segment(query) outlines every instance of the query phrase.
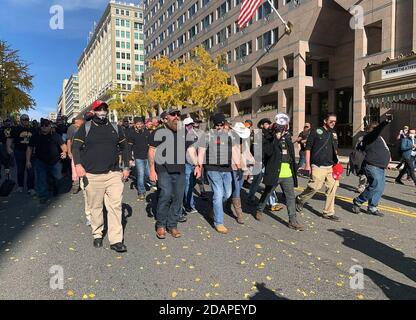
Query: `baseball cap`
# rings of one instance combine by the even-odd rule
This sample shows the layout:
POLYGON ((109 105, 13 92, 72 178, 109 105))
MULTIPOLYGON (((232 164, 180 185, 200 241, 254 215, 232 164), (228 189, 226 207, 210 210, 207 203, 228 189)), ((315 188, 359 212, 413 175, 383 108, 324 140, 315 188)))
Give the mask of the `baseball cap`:
POLYGON ((244 123, 244 124, 246 127, 250 127, 253 126, 253 122, 250 120, 246 120, 244 123))
POLYGON ((192 118, 188 117, 189 118, 184 119, 183 123, 185 127, 186 126, 192 124, 194 124, 194 120, 192 118))
POLYGON ((20 116, 20 120, 29 120, 29 116, 27 114, 23 114, 20 116))
POLYGON ((216 113, 218 114, 214 114, 214 117, 213 115, 212 119, 214 125, 220 124, 224 124, 226 121, 225 115, 221 113, 216 113))
POLYGON ((144 123, 144 121, 143 117, 134 117, 133 122, 135 123, 133 124, 140 123, 138 122, 144 123))
POLYGON ((167 117, 167 113, 168 112, 164 111, 160 114, 160 119, 162 120, 166 118, 167 117))
POLYGON ((42 118, 40 122, 40 126, 43 127, 47 127, 51 125, 51 124, 50 120, 43 118, 42 118))
POLYGON ((109 108, 108 104, 103 101, 99 100, 98 100, 94 102, 92 106, 92 110, 94 111, 101 107, 104 107, 108 109, 109 108))
POLYGON ((260 127, 261 129, 261 125, 262 127, 265 123, 272 124, 271 120, 268 118, 264 118, 260 120, 257 125, 259 129, 260 127))

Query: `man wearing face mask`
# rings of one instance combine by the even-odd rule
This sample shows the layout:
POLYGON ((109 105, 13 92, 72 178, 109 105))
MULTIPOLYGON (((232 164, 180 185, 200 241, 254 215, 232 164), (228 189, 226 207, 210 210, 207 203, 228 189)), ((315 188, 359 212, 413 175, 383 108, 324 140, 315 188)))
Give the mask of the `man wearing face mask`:
POLYGON ((150 180, 158 183, 159 192, 156 213, 156 236, 160 239, 166 239, 166 232, 170 233, 174 238, 178 238, 182 236, 177 227, 178 221, 181 213, 185 187, 185 145, 181 141, 185 142, 184 132, 179 131, 180 110, 171 109, 166 112, 166 121, 165 126, 156 130, 151 136, 149 142, 149 150, 148 155, 150 174, 150 180))
POLYGON ((405 184, 401 180, 405 173, 409 175, 415 184, 416 185, 415 165, 414 164, 416 156, 416 145, 415 130, 410 130, 409 135, 401 140, 401 146, 402 156, 405 163, 405 167, 400 171, 399 175, 396 179, 395 182, 399 184, 405 184))
POLYGON ((123 181, 126 181, 129 176, 129 158, 127 141, 123 129, 109 122, 108 115, 108 105, 102 101, 95 101, 92 106, 93 118, 81 126, 75 135, 72 150, 73 157, 78 177, 83 177, 89 208, 91 212, 91 224, 94 241, 94 247, 99 248, 103 246, 103 231, 104 227, 103 206, 104 202, 108 213, 108 236, 111 249, 117 252, 126 252, 127 249, 123 242, 122 211, 123 181), (120 172, 119 161, 120 150, 122 154, 123 172, 120 172))
POLYGON ((338 162, 337 154, 338 142, 337 134, 334 129, 337 121, 337 116, 333 113, 329 113, 324 120, 323 126, 311 131, 306 144, 306 161, 305 170, 311 173, 311 178, 305 191, 296 198, 296 210, 301 213, 304 203, 313 197, 322 187, 325 183, 326 189, 326 201, 322 216, 324 218, 333 221, 337 221, 341 220, 335 214, 335 201, 336 191, 339 184, 339 180, 334 180, 332 166, 338 162))
POLYGON ((288 132, 289 128, 289 116, 285 114, 281 113, 276 116, 276 123, 271 131, 263 137, 263 152, 269 159, 266 164, 265 172, 263 182, 266 186, 259 203, 257 207, 256 219, 261 220, 263 216, 263 212, 266 206, 268 199, 277 186, 280 185, 285 196, 289 219, 288 227, 295 230, 303 231, 304 227, 300 225, 297 219, 295 200, 295 193, 294 189, 298 186, 297 175, 296 176, 297 168, 295 158, 294 145, 288 132))

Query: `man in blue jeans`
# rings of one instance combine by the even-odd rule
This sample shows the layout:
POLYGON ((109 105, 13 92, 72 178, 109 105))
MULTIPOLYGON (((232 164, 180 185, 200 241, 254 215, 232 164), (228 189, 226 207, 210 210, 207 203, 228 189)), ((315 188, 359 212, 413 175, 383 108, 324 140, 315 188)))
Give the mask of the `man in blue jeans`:
POLYGON ((197 161, 197 157, 195 152, 191 153, 190 149, 188 153, 188 150, 192 145, 198 141, 198 137, 193 127, 195 123, 192 118, 188 117, 189 118, 184 119, 183 124, 185 128, 186 139, 185 146, 186 144, 187 156, 185 166, 185 183, 184 204, 184 208, 186 213, 197 213, 195 205, 195 201, 193 193, 193 190, 196 184, 196 178, 194 175, 195 168, 195 164, 197 161))
POLYGON ((386 120, 378 125, 376 123, 370 124, 370 126, 367 130, 368 133, 364 136, 360 147, 365 153, 365 158, 363 164, 364 168, 364 172, 368 180, 368 184, 365 190, 358 197, 353 200, 353 204, 352 211, 357 214, 360 213, 360 206, 364 203, 368 201, 368 207, 367 214, 373 215, 381 217, 384 216, 377 208, 385 187, 385 169, 388 168, 391 158, 390 150, 381 135, 382 130, 392 121, 392 115, 386 115, 386 120))
POLYGON ((51 132, 51 124, 49 120, 45 119, 41 119, 41 124, 40 133, 33 136, 29 142, 26 154, 26 167, 31 170, 32 166, 32 155, 34 159, 34 165, 36 173, 37 191, 40 202, 42 204, 46 203, 50 196, 48 181, 49 176, 53 177, 55 182, 62 178, 62 166, 61 159, 65 159, 67 156, 67 147, 59 134, 51 132))
POLYGON ((137 173, 137 181, 138 201, 144 201, 146 197, 146 193, 145 182, 149 179, 148 154, 148 147, 150 132, 145 128, 144 119, 140 117, 135 117, 133 121, 134 121, 134 127, 128 131, 127 136, 131 154, 134 161, 137 173))
POLYGON ((156 236, 160 239, 166 239, 166 231, 170 233, 174 238, 178 238, 183 235, 176 229, 181 212, 185 186, 185 176, 184 172, 185 168, 185 146, 180 143, 186 140, 183 132, 178 131, 178 124, 180 117, 180 111, 172 109, 167 112, 165 127, 156 130, 151 136, 149 143, 148 160, 149 160, 150 178, 152 182, 158 182, 158 188, 159 192, 157 205, 156 220, 156 236))
POLYGON ((230 197, 232 193, 232 169, 231 165, 232 157, 232 140, 226 128, 226 120, 224 114, 215 114, 212 119, 215 128, 202 137, 199 143, 198 154, 198 163, 195 169, 195 174, 197 178, 201 177, 202 169, 204 163, 210 185, 213 191, 213 207, 210 213, 213 217, 215 229, 222 234, 228 233, 228 229, 224 225, 224 206, 226 202, 230 197))

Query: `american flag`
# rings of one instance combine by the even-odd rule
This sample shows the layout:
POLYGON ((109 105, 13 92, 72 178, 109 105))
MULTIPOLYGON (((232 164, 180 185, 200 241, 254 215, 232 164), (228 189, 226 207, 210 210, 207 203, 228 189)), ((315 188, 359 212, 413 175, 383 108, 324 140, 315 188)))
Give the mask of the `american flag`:
POLYGON ((265 0, 244 0, 242 4, 238 21, 239 28, 243 29, 248 23, 252 18, 257 10, 263 2, 265 0))

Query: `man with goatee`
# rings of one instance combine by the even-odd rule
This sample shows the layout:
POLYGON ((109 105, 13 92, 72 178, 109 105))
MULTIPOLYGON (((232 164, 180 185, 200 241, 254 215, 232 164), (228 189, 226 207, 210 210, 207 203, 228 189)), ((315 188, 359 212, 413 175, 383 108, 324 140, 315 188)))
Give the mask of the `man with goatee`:
POLYGON ((156 130, 151 136, 149 140, 149 151, 148 155, 150 175, 150 180, 158 183, 159 194, 158 197, 158 203, 156 213, 156 234, 159 239, 165 239, 167 231, 175 238, 181 237, 181 233, 178 231, 177 226, 182 208, 182 203, 185 186, 185 138, 181 136, 184 132, 178 133, 178 123, 180 119, 180 111, 173 109, 166 111, 166 121, 165 126, 156 130))

